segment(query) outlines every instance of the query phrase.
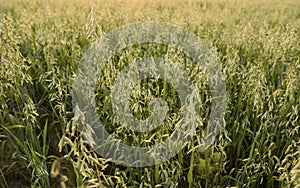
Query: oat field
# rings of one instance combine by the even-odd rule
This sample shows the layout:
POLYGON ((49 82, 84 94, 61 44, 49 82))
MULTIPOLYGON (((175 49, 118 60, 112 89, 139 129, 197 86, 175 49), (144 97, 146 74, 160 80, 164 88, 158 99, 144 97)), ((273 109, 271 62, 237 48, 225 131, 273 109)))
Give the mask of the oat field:
POLYGON ((0 187, 171 187, 300 187, 300 0, 255 0, 251 1, 241 0, 148 0, 142 1, 130 0, 0 0, 0 178, 0 187), (78 119, 72 105, 72 88, 77 69, 85 53, 96 40, 112 30, 127 24, 147 21, 156 21, 175 24, 192 32, 206 45, 216 59, 225 78, 227 100, 223 126, 213 143, 204 151, 199 150, 202 131, 207 126, 212 104, 207 79, 200 68, 194 65, 189 57, 181 52, 162 44, 145 44, 128 47, 108 60, 98 77, 95 102, 97 106, 97 112, 107 131, 128 145, 145 145, 164 140, 174 129, 174 125, 178 122, 180 107, 179 97, 173 86, 161 79, 153 78, 143 80, 130 91, 130 109, 136 118, 145 119, 151 115, 148 108, 151 100, 156 97, 161 97, 169 107, 162 127, 146 133, 140 133, 121 127, 114 116, 110 93, 114 82, 121 70, 136 58, 153 56, 165 58, 177 63, 199 89, 200 111, 197 118, 200 125, 191 141, 174 156, 162 163, 145 167, 130 167, 118 164, 96 153, 78 128, 78 119))

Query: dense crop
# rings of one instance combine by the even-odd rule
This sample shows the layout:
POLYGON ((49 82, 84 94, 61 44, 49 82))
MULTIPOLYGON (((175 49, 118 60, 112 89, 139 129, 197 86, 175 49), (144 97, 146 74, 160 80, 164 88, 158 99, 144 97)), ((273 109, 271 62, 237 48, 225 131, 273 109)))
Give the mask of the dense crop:
MULTIPOLYGON (((228 1, 216 0, 210 1, 198 0, 170 1, 164 0, 142 1, 133 0, 125 1, 64 1, 46 0, 39 1, 19 0, 1 0, 0 5, 0 135, 0 185, 4 187, 130 187, 289 187, 300 186, 299 138, 300 132, 300 1, 228 1), (79 131, 73 109, 71 92, 76 70, 84 53, 96 39, 115 28, 128 23, 150 20, 168 22, 181 26, 195 33, 212 52, 219 63, 225 76, 227 96, 227 105, 224 127, 212 146, 202 153, 197 150, 201 136, 201 126, 191 142, 174 157, 164 163, 144 168, 125 167, 111 162, 94 153, 79 131)), ((150 143, 156 140, 161 140, 172 131, 172 126, 177 122, 179 106, 178 95, 172 86, 161 79, 148 79, 143 81, 130 93, 131 109, 134 115, 141 120, 149 117, 149 101, 155 97, 160 97, 167 102, 169 110, 163 128, 143 134, 138 134, 120 127, 113 116, 111 102, 109 95, 113 83, 120 70, 137 57, 156 56, 171 60, 183 68, 200 89, 200 125, 205 126, 209 117, 211 105, 210 95, 205 76, 201 70, 193 65, 188 57, 180 52, 163 45, 145 44, 125 49, 108 61, 98 80, 96 100, 99 115, 107 130, 126 143, 134 145, 141 140, 148 139, 150 143)))

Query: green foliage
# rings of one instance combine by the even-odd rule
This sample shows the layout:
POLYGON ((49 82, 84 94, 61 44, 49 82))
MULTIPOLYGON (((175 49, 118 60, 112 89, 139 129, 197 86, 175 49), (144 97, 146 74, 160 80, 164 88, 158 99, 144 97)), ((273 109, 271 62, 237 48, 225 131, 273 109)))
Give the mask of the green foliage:
POLYGON ((5 0, 0 2, 0 95, 0 185, 6 187, 170 187, 300 187, 299 168, 300 88, 300 13, 300 1, 225 1, 221 0, 205 1, 200 0, 170 1, 163 0, 142 2, 138 1, 53 1, 5 0), (210 104, 209 93, 205 77, 200 69, 194 66, 190 59, 180 52, 162 45, 147 44, 125 49, 110 60, 98 80, 97 96, 96 100, 99 114, 108 131, 130 145, 149 137, 149 143, 155 140, 161 140, 172 131, 172 126, 178 121, 178 97, 172 86, 159 79, 150 79, 143 82, 131 94, 131 107, 134 115, 141 119, 149 117, 148 103, 152 98, 160 96, 168 103, 169 109, 168 119, 164 120, 165 128, 142 135, 121 128, 113 116, 109 95, 111 87, 119 71, 135 58, 149 55, 162 57, 176 63, 187 71, 189 76, 201 90, 200 118, 202 123, 192 142, 184 148, 174 157, 164 163, 144 168, 133 168, 117 165, 99 156, 91 149, 78 131, 71 103, 72 81, 83 54, 92 42, 105 33, 119 26, 131 22, 153 20, 174 23, 190 30, 199 36, 210 49, 219 61, 226 78, 227 99, 226 126, 213 145, 202 154, 197 151, 202 129, 207 123, 210 112, 210 104))

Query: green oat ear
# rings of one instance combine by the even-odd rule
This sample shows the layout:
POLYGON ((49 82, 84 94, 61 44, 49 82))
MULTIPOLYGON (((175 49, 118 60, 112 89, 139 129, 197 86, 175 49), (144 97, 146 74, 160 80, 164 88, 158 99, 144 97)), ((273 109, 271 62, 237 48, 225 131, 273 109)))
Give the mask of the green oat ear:
POLYGON ((296 166, 291 170, 291 180, 294 186, 298 188, 300 187, 300 162, 298 162, 296 166))
POLYGON ((290 172, 291 177, 291 181, 294 187, 296 188, 300 188, 300 148, 298 148, 298 150, 295 154, 299 155, 298 156, 298 161, 296 157, 295 163, 296 163, 295 165, 290 172))

